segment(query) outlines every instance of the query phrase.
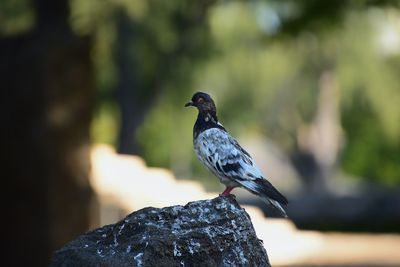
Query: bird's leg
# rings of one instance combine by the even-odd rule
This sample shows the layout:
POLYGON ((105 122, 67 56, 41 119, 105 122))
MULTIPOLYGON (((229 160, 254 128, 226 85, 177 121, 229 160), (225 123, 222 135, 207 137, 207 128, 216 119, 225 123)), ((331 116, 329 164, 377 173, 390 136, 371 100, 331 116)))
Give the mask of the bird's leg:
POLYGON ((226 186, 226 189, 220 194, 218 195, 221 196, 229 196, 231 191, 235 188, 233 187, 226 186))

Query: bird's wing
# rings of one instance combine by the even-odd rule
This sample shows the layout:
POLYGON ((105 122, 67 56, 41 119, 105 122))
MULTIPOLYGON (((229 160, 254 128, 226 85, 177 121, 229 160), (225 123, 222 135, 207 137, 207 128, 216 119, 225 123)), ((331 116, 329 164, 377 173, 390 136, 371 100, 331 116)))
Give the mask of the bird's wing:
POLYGON ((270 198, 282 204, 287 204, 288 202, 284 196, 276 189, 272 185, 269 181, 265 179, 262 173, 248 152, 243 149, 236 140, 232 137, 223 129, 216 128, 212 128, 203 132, 200 146, 208 165, 213 166, 215 172, 240 184, 244 187, 253 192, 262 196, 270 198))

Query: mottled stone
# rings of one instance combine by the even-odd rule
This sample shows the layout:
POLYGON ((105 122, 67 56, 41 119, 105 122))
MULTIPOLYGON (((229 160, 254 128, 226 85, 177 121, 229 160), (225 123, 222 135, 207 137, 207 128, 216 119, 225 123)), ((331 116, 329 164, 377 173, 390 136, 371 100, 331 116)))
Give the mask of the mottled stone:
POLYGON ((266 251, 256 235, 249 216, 237 203, 232 197, 219 197, 214 199, 191 202, 184 206, 175 206, 163 208, 145 208, 129 215, 118 223, 105 226, 87 233, 66 245, 53 255, 51 266, 166 266, 170 267, 177 266, 270 266, 266 251))

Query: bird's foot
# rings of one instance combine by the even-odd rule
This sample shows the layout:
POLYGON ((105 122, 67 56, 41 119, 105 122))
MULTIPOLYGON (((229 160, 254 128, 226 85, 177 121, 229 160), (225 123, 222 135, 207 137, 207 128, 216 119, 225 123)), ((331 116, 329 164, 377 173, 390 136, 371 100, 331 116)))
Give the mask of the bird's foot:
POLYGON ((236 198, 236 195, 234 194, 229 194, 231 193, 227 194, 221 194, 223 193, 219 194, 219 197, 231 197, 236 198))
POLYGON ((234 199, 236 199, 236 195, 234 194, 227 194, 225 195, 219 194, 219 197, 230 197, 234 199))
POLYGON ((221 197, 233 196, 235 198, 237 197, 232 194, 229 193, 235 188, 233 187, 229 187, 227 186, 225 190, 220 194, 218 195, 221 197))

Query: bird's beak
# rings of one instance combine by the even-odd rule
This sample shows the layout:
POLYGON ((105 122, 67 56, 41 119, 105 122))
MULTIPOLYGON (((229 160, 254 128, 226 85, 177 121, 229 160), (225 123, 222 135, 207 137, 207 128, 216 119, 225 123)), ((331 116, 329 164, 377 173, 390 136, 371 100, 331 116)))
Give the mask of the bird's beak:
POLYGON ((186 102, 185 107, 194 106, 193 102, 191 101, 187 103, 186 102))

